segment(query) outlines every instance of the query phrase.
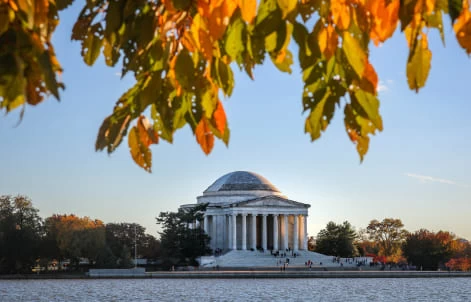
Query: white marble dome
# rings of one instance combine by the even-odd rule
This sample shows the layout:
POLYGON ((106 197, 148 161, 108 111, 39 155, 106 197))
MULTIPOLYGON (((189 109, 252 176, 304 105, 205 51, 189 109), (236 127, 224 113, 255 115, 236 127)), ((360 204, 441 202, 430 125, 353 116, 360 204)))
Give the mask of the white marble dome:
POLYGON ((224 175, 219 178, 204 191, 202 196, 197 197, 198 203, 231 203, 241 201, 249 200, 254 198, 272 195, 284 197, 278 189, 269 181, 264 177, 254 172, 242 171, 236 171, 224 175))

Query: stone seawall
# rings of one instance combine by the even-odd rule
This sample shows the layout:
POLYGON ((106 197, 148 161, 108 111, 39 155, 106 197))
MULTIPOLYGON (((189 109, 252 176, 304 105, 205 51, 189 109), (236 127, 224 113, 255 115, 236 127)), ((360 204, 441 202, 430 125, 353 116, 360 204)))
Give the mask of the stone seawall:
POLYGON ((126 275, 121 273, 115 274, 101 274, 97 276, 88 276, 84 274, 43 274, 38 275, 34 274, 22 275, 0 275, 0 280, 15 279, 193 279, 229 279, 278 278, 456 278, 471 277, 471 272, 415 271, 277 271, 248 271, 196 271, 174 272, 148 272, 144 274, 134 274, 126 275))
POLYGON ((166 279, 177 278, 225 278, 229 279, 240 278, 439 278, 462 277, 471 277, 471 272, 445 272, 403 271, 317 271, 281 271, 277 272, 273 271, 213 271, 211 272, 208 271, 204 272, 152 272, 146 273, 146 278, 162 278, 166 279))

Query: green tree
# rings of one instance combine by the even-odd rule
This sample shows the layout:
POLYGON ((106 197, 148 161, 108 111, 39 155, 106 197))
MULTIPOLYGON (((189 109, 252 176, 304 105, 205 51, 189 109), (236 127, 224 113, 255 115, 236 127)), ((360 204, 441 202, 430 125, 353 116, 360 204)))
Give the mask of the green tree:
POLYGON ((401 251, 400 249, 402 244, 406 238, 408 232, 403 229, 404 225, 400 219, 389 218, 385 218, 380 222, 377 220, 371 220, 366 230, 369 238, 377 243, 379 247, 379 254, 386 257, 390 257, 395 255, 401 251))
POLYGON ((209 245, 210 237, 200 228, 189 228, 196 221, 202 221, 204 212, 208 204, 202 204, 192 208, 180 209, 176 212, 161 212, 157 218, 157 224, 162 225, 162 230, 160 234, 161 249, 163 261, 165 266, 178 265, 197 265, 196 258, 200 256, 205 255, 211 252, 209 245))
POLYGON ((318 234, 316 240, 316 244, 315 251, 323 254, 344 257, 352 257, 357 256, 358 252, 354 242, 357 237, 357 235, 354 229, 348 221, 346 221, 341 224, 337 224, 331 221, 332 222, 327 223, 326 228, 321 230, 318 234))
MULTIPOLYGON (((384 128, 379 110, 378 76, 369 58, 371 45, 379 45, 387 41, 398 28, 403 32, 409 48, 405 74, 410 88, 417 91, 425 85, 431 66, 432 53, 429 48, 428 33, 436 29, 444 42, 445 32, 442 17, 448 15, 458 42, 467 54, 471 53, 471 11, 467 0, 408 1, 394 0, 243 0, 200 1, 192 0, 86 0, 73 28, 71 37, 82 44, 81 56, 86 64, 93 65, 102 52, 108 66, 122 65, 122 76, 129 73, 134 76, 135 84, 117 100, 112 113, 105 119, 98 132, 96 150, 114 151, 127 135, 132 158, 140 166, 150 172, 152 164, 150 145, 162 140, 173 142, 174 132, 188 124, 206 155, 213 149, 215 137, 228 144, 229 130, 220 96, 230 97, 234 88, 233 67, 237 66, 253 79, 255 66, 271 61, 280 71, 289 73, 294 60, 290 45, 294 39, 304 86, 301 93, 303 109, 307 114, 304 131, 314 140, 318 139, 328 126, 337 110, 343 111, 345 129, 362 160, 369 147, 370 136, 384 128)), ((59 100, 59 90, 65 88, 59 79, 62 69, 56 57, 51 37, 60 20, 59 12, 71 4, 74 0, 1 0, 0 5, 0 109, 9 112, 26 104, 35 105, 51 94, 59 100)))
POLYGON ((127 254, 131 253, 134 258, 134 253, 135 243, 137 243, 137 255, 139 258, 154 259, 158 258, 160 251, 160 246, 158 240, 153 236, 145 233, 145 228, 137 223, 109 223, 105 225, 106 231, 106 243, 110 248, 113 254, 118 256, 126 254, 122 251, 127 248, 127 254))
POLYGON ((39 251, 40 243, 43 233, 42 220, 38 214, 38 210, 34 208, 31 201, 28 197, 20 195, 16 196, 5 195, 0 197, 0 273, 26 273, 31 272, 31 268, 39 257, 39 251))
POLYGON ((406 239, 402 248, 403 254, 411 264, 421 267, 426 270, 435 270, 442 264, 449 260, 452 253, 452 248, 450 242, 445 242, 440 240, 440 236, 425 229, 421 229, 413 233, 408 234, 406 239))

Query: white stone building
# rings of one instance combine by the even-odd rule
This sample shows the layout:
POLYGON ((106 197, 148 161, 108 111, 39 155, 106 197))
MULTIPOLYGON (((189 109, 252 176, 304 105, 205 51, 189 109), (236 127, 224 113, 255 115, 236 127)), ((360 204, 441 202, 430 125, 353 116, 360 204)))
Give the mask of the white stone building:
MULTIPOLYGON (((295 251, 302 250, 307 250, 307 218, 309 205, 288 199, 272 184, 262 176, 252 172, 238 171, 223 175, 204 191, 202 196, 197 197, 197 204, 208 203, 203 226, 205 231, 211 238, 211 249, 232 250, 283 250, 290 249, 295 251)), ((195 206, 190 204, 181 206, 182 208, 195 206)))

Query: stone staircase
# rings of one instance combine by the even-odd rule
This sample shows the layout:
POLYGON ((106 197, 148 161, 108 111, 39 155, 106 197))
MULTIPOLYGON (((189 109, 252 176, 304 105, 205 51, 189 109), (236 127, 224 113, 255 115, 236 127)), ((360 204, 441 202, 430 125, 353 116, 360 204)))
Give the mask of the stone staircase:
POLYGON ((345 259, 341 259, 339 263, 331 261, 334 257, 308 251, 298 251, 296 257, 292 256, 291 252, 286 252, 286 257, 275 257, 269 252, 233 250, 215 258, 216 260, 215 264, 222 268, 239 267, 256 268, 277 268, 283 265, 287 258, 289 259, 289 268, 306 268, 305 264, 310 260, 313 264, 312 267, 355 267, 357 263, 346 261, 345 259))

